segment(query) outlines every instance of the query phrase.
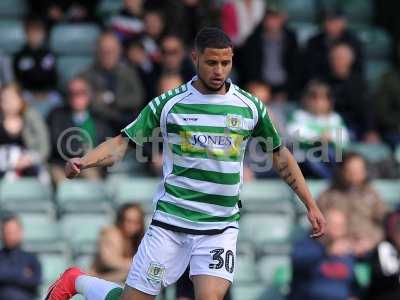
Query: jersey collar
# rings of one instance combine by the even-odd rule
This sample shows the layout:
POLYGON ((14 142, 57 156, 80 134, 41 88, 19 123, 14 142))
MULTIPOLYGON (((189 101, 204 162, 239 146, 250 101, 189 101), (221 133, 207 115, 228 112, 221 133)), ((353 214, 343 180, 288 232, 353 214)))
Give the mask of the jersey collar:
POLYGON ((229 78, 225 81, 230 84, 228 91, 224 94, 223 95, 219 94, 203 94, 194 87, 192 83, 197 80, 198 80, 198 76, 196 75, 189 81, 187 85, 189 90, 195 94, 196 94, 207 97, 221 97, 233 94, 234 90, 233 84, 230 78, 229 78))

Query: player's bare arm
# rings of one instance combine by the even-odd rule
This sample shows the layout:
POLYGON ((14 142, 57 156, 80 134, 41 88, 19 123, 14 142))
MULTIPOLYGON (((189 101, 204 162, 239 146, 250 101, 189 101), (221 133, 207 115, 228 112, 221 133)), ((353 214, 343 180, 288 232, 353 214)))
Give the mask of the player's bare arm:
POLYGON ((325 233, 326 220, 314 201, 301 171, 294 157, 286 147, 282 147, 279 151, 274 152, 273 157, 273 162, 275 170, 276 170, 281 178, 287 183, 303 202, 307 209, 308 213, 308 218, 312 226, 313 231, 311 237, 316 238, 321 236, 325 233))
POLYGON ((107 140, 88 152, 87 154, 80 158, 72 158, 66 163, 65 170, 66 177, 70 179, 78 176, 83 169, 94 167, 106 167, 112 165, 123 158, 126 152, 128 145, 128 139, 124 138, 121 134, 115 137, 107 140))

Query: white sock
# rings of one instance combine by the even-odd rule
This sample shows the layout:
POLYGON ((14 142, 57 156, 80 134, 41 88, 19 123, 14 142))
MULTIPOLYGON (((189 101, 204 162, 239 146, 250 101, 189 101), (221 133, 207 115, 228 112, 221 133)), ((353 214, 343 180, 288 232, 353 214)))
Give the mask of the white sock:
POLYGON ((88 300, 106 300, 107 295, 109 294, 111 290, 116 289, 123 289, 115 283, 111 282, 91 276, 81 275, 77 277, 75 282, 75 286, 78 293, 82 295, 88 300))

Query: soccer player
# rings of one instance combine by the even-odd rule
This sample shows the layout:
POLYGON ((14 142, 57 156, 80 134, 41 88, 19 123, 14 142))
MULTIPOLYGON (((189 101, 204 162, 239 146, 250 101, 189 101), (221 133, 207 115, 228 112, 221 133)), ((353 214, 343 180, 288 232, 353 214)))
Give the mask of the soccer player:
POLYGON ((154 300, 162 288, 175 282, 190 264, 190 276, 194 284, 196 300, 222 300, 233 279, 235 264, 239 214, 239 193, 242 183, 242 165, 245 146, 250 137, 264 139, 268 143, 262 143, 264 150, 272 153, 274 167, 304 203, 308 210, 308 218, 311 223, 313 232, 311 236, 315 238, 325 234, 325 220, 312 197, 296 161, 287 148, 281 145, 281 140, 269 118, 266 107, 259 100, 232 83, 228 78, 232 68, 233 47, 230 40, 224 32, 216 28, 204 28, 197 35, 192 56, 197 74, 191 81, 165 93, 149 102, 134 122, 122 129, 121 134, 101 144, 80 158, 73 158, 67 162, 65 169, 67 178, 75 178, 83 169, 99 166, 109 166, 122 158, 129 144, 141 144, 152 136, 154 130, 160 127, 163 140, 163 181, 154 199, 155 207, 152 222, 134 258, 124 288, 110 282, 86 275, 77 268, 67 269, 50 288, 46 300, 65 300, 78 293, 90 300, 154 300))

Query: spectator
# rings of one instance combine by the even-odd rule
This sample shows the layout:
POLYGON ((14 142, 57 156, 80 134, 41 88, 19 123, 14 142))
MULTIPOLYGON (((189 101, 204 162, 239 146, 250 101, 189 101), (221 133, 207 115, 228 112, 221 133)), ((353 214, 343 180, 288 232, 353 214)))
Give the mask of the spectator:
POLYGON ((148 99, 153 99, 157 94, 155 85, 160 75, 160 68, 159 64, 155 63, 151 56, 146 50, 143 41, 138 39, 132 41, 129 45, 127 53, 127 58, 132 68, 134 68, 138 74, 142 82, 142 84, 145 89, 145 93, 148 99))
POLYGON ((330 70, 326 77, 323 78, 331 87, 334 100, 335 100, 335 110, 343 116, 345 122, 355 137, 360 138, 368 131, 372 130, 372 125, 371 120, 372 118, 366 96, 367 86, 362 76, 358 73, 354 72, 352 67, 354 63, 355 54, 349 44, 343 43, 339 43, 331 46, 329 58, 330 70))
POLYGON ((241 51, 240 61, 238 65, 241 81, 248 83, 249 81, 262 80, 268 83, 272 88, 272 93, 275 94, 279 93, 284 95, 284 98, 293 97, 297 91, 298 85, 299 53, 298 46, 295 33, 285 27, 286 19, 286 13, 278 5, 270 5, 267 9, 261 25, 255 31, 248 39, 241 51))
POLYGON ((100 37, 98 41, 97 54, 97 61, 87 70, 82 75, 90 84, 94 94, 92 105, 93 112, 99 117, 109 124, 113 129, 115 134, 119 130, 137 115, 139 109, 143 103, 144 97, 143 88, 139 76, 136 71, 120 61, 121 55, 121 46, 115 35, 109 32, 105 32, 100 37))
MULTIPOLYGON (((400 54, 398 60, 399 62, 394 69, 383 76, 379 85, 376 97, 376 101, 374 101, 374 109, 376 112, 375 121, 377 129, 384 140, 390 144, 394 149, 400 142, 400 126, 399 128, 400 113, 400 54)), ((400 49, 399 42, 397 48, 400 49)))
POLYGON ((93 266, 94 275, 110 281, 120 283, 125 282, 132 259, 136 253, 144 234, 145 227, 144 222, 144 213, 141 207, 137 204, 126 204, 118 209, 116 220, 114 225, 102 230, 98 242, 98 247, 93 266))
POLYGON ((165 34, 166 28, 165 20, 163 15, 161 11, 152 10, 146 12, 144 17, 145 27, 145 36, 143 40, 144 47, 147 53, 149 54, 153 61, 159 63, 161 59, 161 51, 159 47, 160 41, 161 43, 162 38, 165 34))
POLYGON ((330 188, 321 194, 317 202, 320 208, 324 210, 334 208, 342 210, 348 215, 349 233, 352 239, 352 244, 355 252, 359 257, 363 257, 377 245, 383 239, 382 225, 382 221, 386 211, 386 206, 375 189, 370 185, 367 176, 366 162, 360 154, 349 153, 344 156, 343 161, 338 169, 330 188))
POLYGON ((95 15, 96 11, 96 7, 99 1, 95 0, 88 1, 84 0, 41 0, 39 1, 28 1, 31 7, 31 11, 36 14, 39 15, 42 20, 46 20, 50 26, 51 25, 61 22, 89 22, 98 21, 95 15))
POLYGON ((5 55, 1 50, 0 52, 0 88, 5 85, 9 84, 10 83, 14 80, 14 74, 11 61, 10 61, 9 57, 5 55))
MULTIPOLYGON (((93 94, 87 81, 81 77, 76 77, 69 82, 68 87, 68 105, 65 107, 57 108, 50 113, 48 123, 50 130, 51 141, 53 150, 50 161, 51 163, 51 171, 54 182, 58 183, 65 179, 64 170, 65 159, 74 156, 83 154, 91 146, 93 147, 104 141, 107 137, 111 137, 110 128, 103 122, 93 114, 89 108, 91 103, 93 94), (80 129, 79 133, 76 128, 80 129)), ((82 171, 82 176, 94 180, 99 179, 101 175, 99 169, 87 169, 82 171)))
POLYGON ((319 240, 314 240, 308 237, 296 242, 291 256, 293 271, 293 278, 290 291, 289 300, 349 300, 358 294, 355 288, 355 276, 354 272, 355 260, 352 254, 351 242, 348 236, 347 227, 347 219, 345 214, 339 210, 334 209, 330 209, 324 212, 328 225, 326 229, 325 236, 319 240))
POLYGON ((377 300, 400 299, 400 280, 399 282, 400 274, 400 211, 389 213, 385 221, 385 227, 386 239, 378 244, 372 255, 371 264, 372 270, 372 274, 369 288, 366 294, 365 300, 377 300))
POLYGON ((354 55, 354 63, 352 69, 355 73, 362 74, 364 61, 361 44, 357 37, 347 29, 347 20, 342 10, 338 7, 328 8, 324 13, 324 19, 322 32, 319 33, 308 41, 304 61, 306 62, 305 67, 305 75, 306 81, 317 76, 325 76, 329 71, 329 53, 332 46, 338 43, 346 43, 353 49, 354 55))
POLYGON ((229 36, 236 46, 241 46, 246 40, 249 36, 259 24, 263 18, 263 15, 265 11, 265 1, 261 0, 229 0, 222 5, 221 12, 221 20, 222 28, 229 36))
POLYGON ((173 35, 169 35, 164 37, 161 43, 162 58, 161 65, 161 71, 164 73, 179 73, 183 78, 185 82, 190 80, 194 75, 194 69, 192 63, 186 55, 184 45, 182 40, 180 37, 173 35))
POLYGON ((25 29, 27 44, 14 56, 14 70, 17 80, 24 90, 24 98, 45 118, 53 108, 61 105, 61 98, 59 94, 56 90, 57 86, 57 82, 56 59, 55 55, 51 52, 46 44, 46 28, 44 22, 40 19, 36 17, 30 17, 25 23, 25 29))
POLYGON ((130 40, 143 34, 145 30, 145 25, 143 20, 144 10, 143 4, 143 0, 124 0, 124 4, 122 9, 118 15, 114 16, 111 20, 111 26, 112 30, 125 46, 130 40))
MULTIPOLYGON (((146 154, 150 159, 149 170, 152 176, 162 176, 163 166, 162 143, 153 146, 149 144, 145 146, 144 150, 146 154)), ((159 95, 163 93, 176 88, 184 83, 182 77, 178 74, 163 74, 160 78, 157 85, 158 90, 157 94, 159 95)))
POLYGON ((22 98, 22 94, 20 88, 14 84, 10 84, 3 87, 0 93, 0 174, 3 178, 11 180, 17 179, 21 176, 36 176, 46 184, 49 178, 44 166, 50 150, 49 139, 47 128, 42 118, 34 109, 29 107, 22 98))
POLYGON ((321 178, 332 178, 332 168, 336 162, 337 154, 337 150, 339 150, 348 142, 349 138, 347 129, 340 115, 333 111, 333 106, 331 92, 329 86, 322 82, 318 81, 311 81, 307 86, 303 100, 303 108, 295 110, 288 123, 287 131, 292 140, 299 143, 300 150, 296 155, 306 155, 305 162, 305 166, 310 175, 321 178))
POLYGON ((41 266, 37 258, 34 254, 22 250, 21 246, 23 238, 23 229, 17 217, 12 215, 9 215, 4 217, 1 223, 1 229, 2 245, 3 247, 0 251, 0 299, 15 300, 30 300, 35 299, 38 295, 38 289, 42 279, 42 275, 41 266))

